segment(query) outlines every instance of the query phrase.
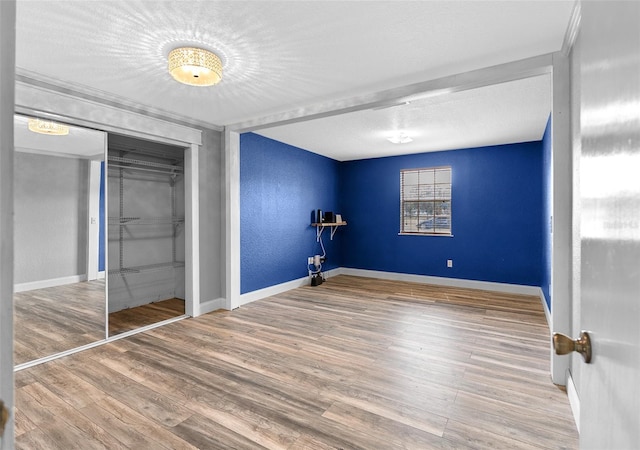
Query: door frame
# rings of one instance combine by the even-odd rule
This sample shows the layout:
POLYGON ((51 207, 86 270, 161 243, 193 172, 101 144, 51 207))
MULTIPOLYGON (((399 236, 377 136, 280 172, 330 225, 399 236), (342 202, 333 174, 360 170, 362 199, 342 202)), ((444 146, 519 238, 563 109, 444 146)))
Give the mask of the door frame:
POLYGON ((87 281, 97 280, 100 276, 99 265, 100 215, 100 195, 101 161, 93 160, 88 160, 88 173, 87 194, 88 213, 86 218, 87 222, 87 253, 86 267, 87 281))
POLYGON ((15 91, 15 32, 16 4, 15 0, 0 1, 0 69, 0 397, 10 411, 9 420, 5 428, 0 448, 5 449, 13 449, 14 435, 13 407, 14 401, 13 342, 13 189, 14 157, 13 108, 15 91))

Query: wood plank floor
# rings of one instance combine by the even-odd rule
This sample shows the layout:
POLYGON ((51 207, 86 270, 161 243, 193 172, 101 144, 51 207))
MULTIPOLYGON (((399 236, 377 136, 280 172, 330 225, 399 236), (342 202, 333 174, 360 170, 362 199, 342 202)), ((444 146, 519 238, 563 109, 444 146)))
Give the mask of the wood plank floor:
POLYGON ((184 320, 16 373, 16 429, 18 449, 120 449, 361 449, 502 448, 507 449, 578 448, 578 437, 565 393, 551 383, 549 373, 549 335, 540 301, 533 297, 339 276, 317 287, 303 287, 247 305, 231 312, 218 312, 184 320))
POLYGON ((104 279, 14 293, 14 364, 20 364, 101 340, 105 338, 105 286, 104 279))
POLYGON ((173 298, 152 303, 115 312, 109 314, 109 335, 112 336, 166 320, 185 314, 185 301, 177 298, 173 298))

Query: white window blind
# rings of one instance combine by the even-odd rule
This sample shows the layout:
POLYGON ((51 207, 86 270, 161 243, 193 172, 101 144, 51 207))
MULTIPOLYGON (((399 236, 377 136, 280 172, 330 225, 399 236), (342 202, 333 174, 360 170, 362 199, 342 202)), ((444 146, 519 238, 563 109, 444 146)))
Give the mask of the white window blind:
POLYGON ((411 169, 401 170, 400 175, 401 192, 400 223, 400 234, 451 235, 451 167, 433 167, 435 168, 411 169))

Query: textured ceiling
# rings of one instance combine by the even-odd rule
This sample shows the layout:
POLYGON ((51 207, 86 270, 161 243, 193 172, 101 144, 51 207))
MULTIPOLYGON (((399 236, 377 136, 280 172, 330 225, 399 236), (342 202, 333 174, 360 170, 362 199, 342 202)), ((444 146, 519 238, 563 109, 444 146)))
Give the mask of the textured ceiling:
POLYGON ((414 101, 408 104, 378 110, 371 109, 261 130, 256 133, 339 160, 346 160, 501 144, 541 140, 550 112, 551 96, 550 75, 536 77, 414 101), (404 144, 392 144, 387 138, 401 133, 411 137, 414 141, 404 144))
MULTIPOLYGON (((18 0, 16 64, 20 74, 97 94, 109 99, 138 104, 155 111, 221 126, 306 107, 321 102, 333 101, 552 52, 560 50, 574 0, 538 1, 303 1, 50 1, 18 0), (223 82, 209 88, 184 86, 174 81, 166 70, 168 51, 183 44, 206 47, 222 56, 224 67, 223 82)), ((452 109, 442 115, 458 119, 452 109)), ((539 121, 534 134, 541 132, 539 121)), ((438 114, 431 110, 424 115, 438 114)))

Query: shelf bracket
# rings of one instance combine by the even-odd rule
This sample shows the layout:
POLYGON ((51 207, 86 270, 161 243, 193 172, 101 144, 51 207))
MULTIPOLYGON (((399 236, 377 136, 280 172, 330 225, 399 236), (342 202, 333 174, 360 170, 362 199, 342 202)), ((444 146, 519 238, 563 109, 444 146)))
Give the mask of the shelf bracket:
MULTIPOLYGON (((324 230, 324 225, 318 225, 316 228, 316 241, 319 242, 320 240, 320 238, 324 230)), ((333 234, 332 235, 333 237, 333 234)))
POLYGON ((341 223, 332 223, 327 225, 320 223, 315 223, 311 225, 316 227, 316 241, 319 242, 322 234, 325 228, 325 227, 329 227, 330 231, 330 240, 332 240, 339 226, 347 225, 345 221, 341 223))

